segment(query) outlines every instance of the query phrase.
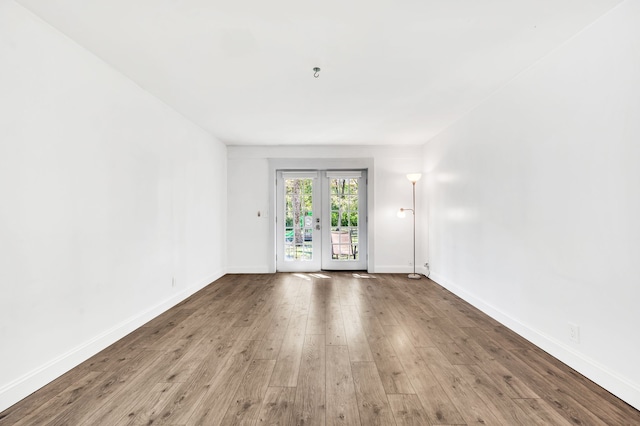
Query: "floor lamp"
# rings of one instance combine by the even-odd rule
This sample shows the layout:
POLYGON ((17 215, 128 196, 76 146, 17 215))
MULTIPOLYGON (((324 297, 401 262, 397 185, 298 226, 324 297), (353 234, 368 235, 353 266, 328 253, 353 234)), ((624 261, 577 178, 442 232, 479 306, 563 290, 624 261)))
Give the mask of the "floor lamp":
POLYGON ((406 211, 411 211, 413 216, 413 273, 409 274, 407 278, 414 279, 421 279, 421 275, 416 273, 416 252, 415 248, 416 230, 415 224, 416 222, 416 200, 415 193, 416 183, 421 177, 421 173, 411 173, 406 175, 407 179, 412 182, 413 190, 413 203, 412 208, 401 208, 397 215, 400 217, 406 217, 406 211))

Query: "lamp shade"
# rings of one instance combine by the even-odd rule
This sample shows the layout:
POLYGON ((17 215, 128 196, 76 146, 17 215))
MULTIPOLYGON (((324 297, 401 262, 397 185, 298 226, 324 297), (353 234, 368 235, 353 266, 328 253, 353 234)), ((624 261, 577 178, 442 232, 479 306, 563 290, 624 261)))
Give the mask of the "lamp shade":
POLYGON ((407 179, 413 183, 417 182, 421 177, 421 173, 411 173, 406 175, 407 179))

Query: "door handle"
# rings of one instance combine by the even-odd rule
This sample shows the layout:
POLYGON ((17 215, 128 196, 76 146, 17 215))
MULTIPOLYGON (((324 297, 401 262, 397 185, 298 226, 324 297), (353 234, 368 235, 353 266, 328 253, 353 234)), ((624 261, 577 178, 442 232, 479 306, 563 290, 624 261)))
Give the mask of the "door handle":
POLYGON ((320 224, 316 224, 315 228, 316 230, 320 230, 320 224))

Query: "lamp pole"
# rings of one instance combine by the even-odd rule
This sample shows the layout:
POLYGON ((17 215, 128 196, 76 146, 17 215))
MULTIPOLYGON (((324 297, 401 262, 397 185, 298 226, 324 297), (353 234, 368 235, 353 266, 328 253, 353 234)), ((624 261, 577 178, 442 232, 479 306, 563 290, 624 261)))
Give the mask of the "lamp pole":
POLYGON ((403 218, 406 210, 411 210, 413 217, 413 273, 409 274, 407 278, 414 279, 421 279, 421 275, 416 273, 416 182, 420 179, 421 175, 420 173, 411 173, 406 176, 408 180, 412 183, 412 209, 407 209, 401 208, 398 215, 403 218))
POLYGON ((415 194, 416 182, 414 181, 412 182, 413 192, 413 206, 412 210, 413 218, 413 273, 408 276, 411 279, 421 279, 421 276, 418 274, 416 274, 416 199, 415 194))

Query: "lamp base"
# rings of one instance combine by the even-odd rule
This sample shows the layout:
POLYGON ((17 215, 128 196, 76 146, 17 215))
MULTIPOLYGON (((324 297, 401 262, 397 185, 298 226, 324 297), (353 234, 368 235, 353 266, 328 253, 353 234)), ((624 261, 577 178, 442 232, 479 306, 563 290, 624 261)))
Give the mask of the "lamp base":
POLYGON ((410 273, 412 274, 408 274, 408 278, 413 279, 419 279, 417 280, 421 279, 422 276, 420 274, 410 273))

